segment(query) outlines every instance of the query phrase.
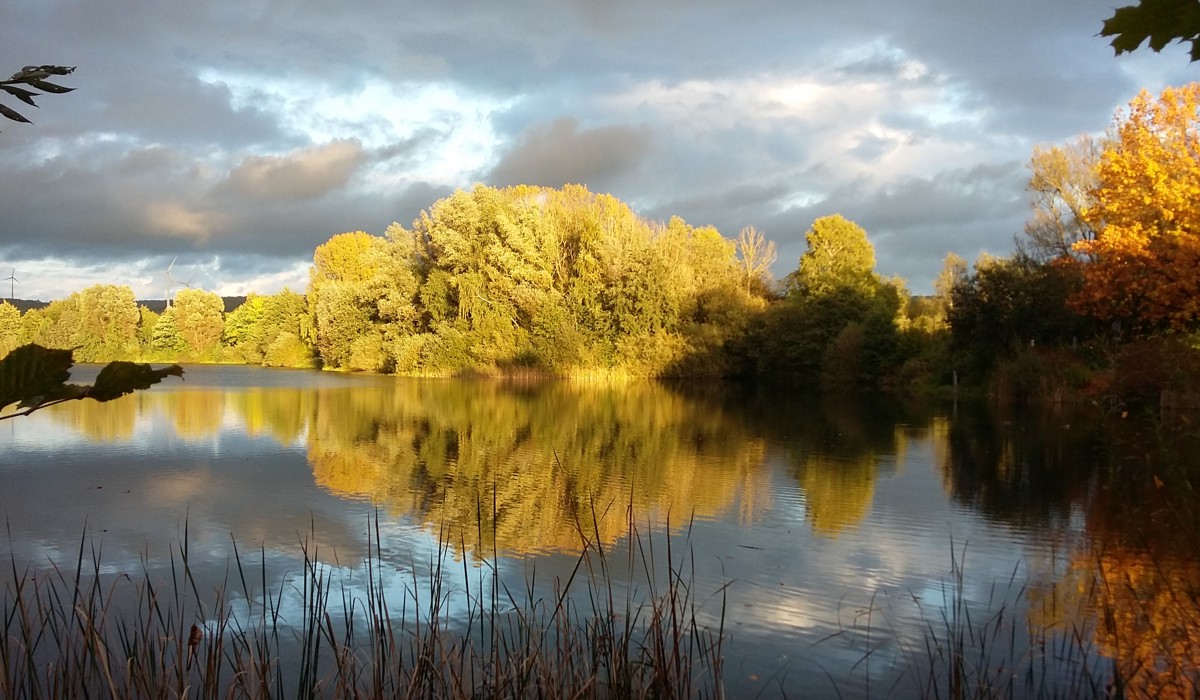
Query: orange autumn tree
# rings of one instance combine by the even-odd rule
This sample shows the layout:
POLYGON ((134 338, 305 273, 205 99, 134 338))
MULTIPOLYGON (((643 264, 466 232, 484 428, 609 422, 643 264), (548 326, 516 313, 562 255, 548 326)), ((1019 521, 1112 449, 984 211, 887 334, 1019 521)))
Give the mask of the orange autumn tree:
POLYGON ((1076 242, 1075 249, 1090 256, 1093 261, 1084 265, 1084 284, 1073 300, 1077 309, 1101 319, 1129 321, 1141 331, 1164 329, 1191 330, 1200 325, 1200 117, 1200 82, 1177 88, 1166 88, 1157 100, 1144 91, 1131 102, 1128 113, 1116 121, 1116 138, 1108 143, 1101 157, 1093 205, 1086 210, 1085 218, 1097 233, 1096 239, 1076 242))

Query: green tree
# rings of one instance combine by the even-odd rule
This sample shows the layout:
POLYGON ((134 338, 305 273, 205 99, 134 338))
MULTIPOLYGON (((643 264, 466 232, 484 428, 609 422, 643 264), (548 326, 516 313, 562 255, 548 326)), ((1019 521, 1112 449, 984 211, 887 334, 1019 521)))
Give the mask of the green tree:
POLYGON ((22 344, 21 333, 22 329, 21 318, 22 314, 16 307, 6 301, 0 301, 0 357, 6 355, 17 347, 22 344))
POLYGON ((155 327, 159 319, 160 314, 143 305, 139 305, 138 309, 139 315, 137 338, 139 346, 142 352, 147 352, 153 347, 152 342, 155 327))
POLYGON ((221 297, 211 292, 189 288, 178 291, 172 301, 171 310, 180 337, 184 343, 184 351, 193 359, 215 359, 220 350, 224 323, 223 319, 224 303, 221 297))
POLYGON ((65 299, 53 300, 45 307, 25 314, 22 325, 26 336, 26 342, 38 344, 53 349, 72 349, 77 341, 76 331, 80 325, 79 300, 77 293, 65 299))
POLYGON ((875 388, 903 358, 896 357, 897 341, 896 321, 907 296, 899 282, 883 280, 874 272, 875 258, 873 247, 862 227, 838 215, 817 219, 806 235, 808 246, 795 271, 788 276, 786 300, 769 310, 756 332, 756 366, 760 374, 787 377, 798 382, 860 388, 875 388))
POLYGON ((180 332, 174 307, 168 307, 156 318, 151 337, 151 347, 169 357, 175 357, 186 349, 186 344, 180 332))
POLYGON ((124 359, 136 355, 138 325, 140 316, 132 290, 128 286, 106 285, 93 285, 78 293, 72 294, 69 300, 77 307, 78 321, 73 334, 73 343, 79 360, 90 362, 124 359))
POLYGON ((310 366, 313 353, 303 340, 308 314, 305 297, 286 289, 275 295, 249 295, 244 303, 225 317, 224 340, 231 354, 244 362, 269 366, 310 366))
POLYGON ((738 335, 764 303, 745 291, 746 278, 734 244, 711 227, 693 227, 677 217, 664 224, 646 222, 610 195, 594 195, 579 185, 555 189, 523 186, 500 189, 481 186, 439 200, 406 229, 394 223, 383 238, 360 232, 336 235, 315 252, 308 297, 319 356, 327 366, 419 373, 542 371, 554 373, 594 372, 645 375, 685 372, 723 373, 725 346, 738 335))
POLYGON ((1011 258, 982 257, 976 262, 974 272, 953 287, 949 318, 953 348, 966 362, 968 370, 975 370, 977 382, 999 360, 1013 357, 1023 348, 1073 344, 1092 335, 1093 326, 1069 307, 1068 300, 1081 283, 1078 266, 1064 261, 1041 263, 1019 253, 1011 258))
POLYGON ((874 271, 876 262, 873 248, 864 229, 839 214, 816 219, 806 234, 807 249, 800 259, 798 269, 788 277, 789 295, 821 296, 850 290, 872 295, 879 284, 874 271))
POLYGON ((379 315, 379 303, 390 285, 386 275, 393 270, 389 265, 389 244, 387 239, 360 231, 336 234, 315 250, 307 296, 314 332, 317 357, 328 367, 379 371, 390 369, 383 345, 383 331, 379 315))

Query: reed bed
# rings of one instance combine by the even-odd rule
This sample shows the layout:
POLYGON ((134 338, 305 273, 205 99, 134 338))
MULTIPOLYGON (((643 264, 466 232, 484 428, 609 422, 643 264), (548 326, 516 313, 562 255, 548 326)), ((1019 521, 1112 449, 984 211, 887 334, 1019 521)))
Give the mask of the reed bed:
POLYGON ((842 677, 829 676, 837 697, 930 698, 940 700, 1035 698, 1055 699, 1106 698, 1200 698, 1200 590, 1165 563, 1151 561, 1139 570, 1114 572, 1109 554, 1096 552, 1091 567, 1056 573, 1055 583, 1033 582, 1022 575, 1018 564, 1008 576, 981 588, 966 577, 966 550, 951 543, 951 572, 928 601, 910 591, 878 591, 866 606, 855 611, 852 623, 819 643, 834 643, 841 638, 864 652, 849 673, 842 677))
MULTIPOLYGON (((263 566, 247 565, 235 541, 225 578, 215 585, 199 585, 191 562, 186 526, 164 577, 144 562, 139 574, 104 574, 102 551, 84 534, 73 566, 20 571, 13 556, 7 573, 0 650, 0 698, 723 698, 727 585, 698 597, 689 527, 681 548, 675 535, 643 536, 631 519, 624 546, 606 547, 580 524, 581 552, 567 575, 542 583, 531 569, 516 591, 506 586, 494 560, 471 563, 454 552, 444 531, 425 565, 397 575, 395 558, 385 554, 377 515, 372 521, 368 555, 353 569, 322 563, 309 535, 301 542, 302 564, 282 583, 268 581, 265 550, 256 553, 263 566), (406 579, 397 596, 396 576, 406 579)), ((933 698, 1192 698, 1200 694, 1200 594, 1188 578, 1149 566, 1114 576, 1112 553, 1096 553, 1094 567, 1055 573, 1058 589, 1030 584, 1018 569, 981 591, 966 575, 966 552, 950 543, 951 573, 934 596, 879 591, 846 628, 817 644, 845 640, 864 653, 854 668, 828 675, 836 697, 933 698)), ((808 696, 780 683, 777 695, 808 696)))
POLYGON ((457 565, 444 534, 424 574, 408 573, 403 595, 395 596, 395 566, 384 559, 378 517, 374 517, 369 552, 350 586, 340 568, 321 563, 307 538, 300 545, 304 561, 289 585, 269 585, 265 551, 260 550, 262 567, 247 566, 235 541, 224 582, 208 592, 198 585, 189 556, 187 529, 170 558, 170 577, 154 576, 144 560, 140 574, 104 575, 102 552, 84 534, 73 569, 21 570, 11 558, 0 644, 0 698, 628 698, 723 697, 724 588, 699 601, 692 587, 690 547, 679 557, 668 534, 663 553, 631 523, 621 571, 631 572, 618 581, 612 558, 623 553, 609 551, 581 528, 582 550, 569 577, 551 582, 552 594, 539 593, 535 573, 527 576, 523 590, 510 590, 496 574, 496 561, 457 565), (702 623, 701 604, 717 607, 715 629, 702 623))

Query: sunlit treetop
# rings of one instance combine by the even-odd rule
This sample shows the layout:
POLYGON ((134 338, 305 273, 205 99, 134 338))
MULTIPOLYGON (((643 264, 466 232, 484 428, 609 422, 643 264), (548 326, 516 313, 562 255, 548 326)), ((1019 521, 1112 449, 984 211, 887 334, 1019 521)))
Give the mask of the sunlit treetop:
POLYGON ((1074 248, 1092 257, 1092 262, 1084 267, 1085 285, 1077 300, 1081 308, 1103 319, 1130 319, 1147 328, 1165 325, 1180 330, 1195 328, 1200 318, 1200 216, 1195 203, 1200 201, 1200 82, 1177 88, 1166 88, 1157 100, 1144 91, 1132 101, 1127 114, 1117 120, 1116 138, 1105 147, 1100 163, 1093 203, 1084 216, 1097 233, 1096 239, 1077 242, 1074 248))

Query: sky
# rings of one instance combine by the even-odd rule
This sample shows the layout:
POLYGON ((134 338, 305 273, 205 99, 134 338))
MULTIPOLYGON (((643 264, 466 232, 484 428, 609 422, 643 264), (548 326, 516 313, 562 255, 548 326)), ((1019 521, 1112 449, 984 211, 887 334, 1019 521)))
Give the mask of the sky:
POLYGON ((338 232, 361 230, 381 235, 392 221, 409 228, 420 212, 459 187, 580 183, 617 197, 646 219, 716 226, 728 239, 752 225, 778 245, 777 277, 795 270, 813 219, 839 213, 864 227, 875 247, 880 274, 903 277, 913 293, 928 293, 946 255, 1010 254, 1029 212, 1027 163, 1033 147, 1103 132, 1138 90, 1159 91, 1200 77, 1179 45, 1116 56, 1098 30, 1121 0, 957 0, 743 0, 737 3, 708 0, 520 0, 505 3, 218 0, 199 2, 5 0, 0 75, 43 63, 78 67, 57 81, 76 91, 39 98, 37 110, 0 96, 35 124, 0 123, 0 296, 51 300, 100 282, 129 285, 140 299, 161 299, 186 284, 228 296, 304 289, 313 249, 338 232))

